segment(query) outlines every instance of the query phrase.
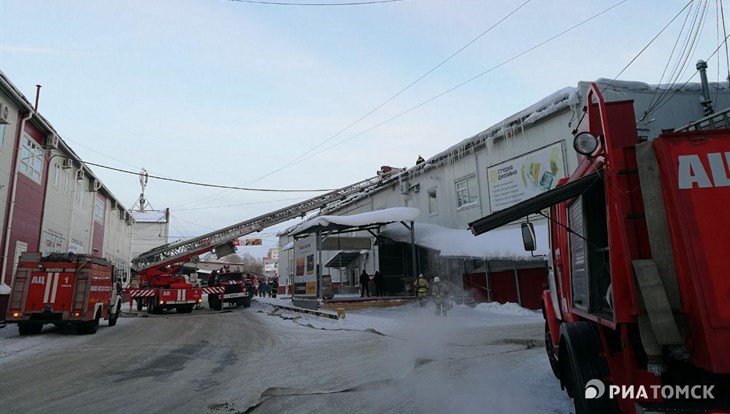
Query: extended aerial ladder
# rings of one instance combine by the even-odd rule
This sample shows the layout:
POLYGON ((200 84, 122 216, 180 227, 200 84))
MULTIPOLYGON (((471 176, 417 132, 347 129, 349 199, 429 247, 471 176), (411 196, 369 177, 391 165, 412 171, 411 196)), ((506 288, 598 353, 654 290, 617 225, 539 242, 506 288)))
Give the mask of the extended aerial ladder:
POLYGON ((302 217, 307 213, 362 191, 382 181, 384 177, 379 175, 344 187, 236 224, 190 239, 157 247, 141 254, 132 260, 132 266, 138 275, 147 273, 176 271, 172 267, 177 264, 179 266, 189 261, 200 254, 216 249, 219 257, 234 252, 233 241, 245 235, 260 231, 266 228, 289 220, 298 217, 302 217))

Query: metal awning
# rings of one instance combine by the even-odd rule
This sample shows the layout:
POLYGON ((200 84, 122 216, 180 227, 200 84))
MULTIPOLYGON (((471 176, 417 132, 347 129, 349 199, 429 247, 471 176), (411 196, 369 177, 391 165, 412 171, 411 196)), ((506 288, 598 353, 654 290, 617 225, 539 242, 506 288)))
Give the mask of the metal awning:
POLYGON ((385 209, 351 215, 341 216, 332 215, 318 216, 303 222, 296 226, 290 233, 292 236, 297 237, 315 233, 319 231, 326 232, 335 232, 349 230, 358 230, 375 229, 387 224, 395 222, 408 222, 412 221, 420 215, 420 210, 415 208, 407 207, 393 207, 385 209))
POLYGON ((569 182, 556 188, 521 202, 515 205, 486 216, 473 222, 469 223, 469 227, 473 234, 476 236, 532 214, 537 213, 544 209, 561 202, 578 196, 585 192, 590 186, 600 179, 600 175, 596 172, 575 181, 569 182))
POLYGON ((342 268, 346 267, 361 255, 359 252, 348 252, 340 251, 325 264, 324 267, 333 268, 342 268))

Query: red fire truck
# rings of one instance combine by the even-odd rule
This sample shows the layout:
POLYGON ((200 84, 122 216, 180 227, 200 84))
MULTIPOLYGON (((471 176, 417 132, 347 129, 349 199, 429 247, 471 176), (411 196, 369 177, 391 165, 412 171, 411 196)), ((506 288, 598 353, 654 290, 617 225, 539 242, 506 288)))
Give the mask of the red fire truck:
MULTIPOLYGON (((730 162, 730 110, 708 116, 677 131, 667 132, 652 140, 639 140, 632 101, 605 102, 596 84, 588 92, 585 118, 575 133, 574 147, 579 154, 579 167, 555 189, 469 224, 475 235, 549 208, 551 254, 548 290, 542 295, 546 348, 550 365, 561 385, 574 400, 576 413, 730 412, 730 162)), ((534 234, 530 222, 522 224, 528 250, 534 250, 534 234)))
POLYGON ((123 281, 118 278, 111 263, 101 258, 83 255, 72 255, 54 254, 44 257, 39 253, 22 253, 11 288, 7 318, 7 323, 17 323, 20 335, 37 334, 41 332, 44 324, 53 324, 60 327, 66 325, 76 325, 79 334, 96 334, 101 319, 108 320, 110 326, 116 325, 122 303, 121 295, 123 281))
POLYGON ((176 274, 174 270, 161 271, 153 268, 145 271, 138 275, 139 287, 127 289, 131 300, 136 300, 138 312, 142 310, 143 306, 147 307, 148 312, 154 314, 162 314, 165 309, 175 309, 177 313, 191 313, 195 306, 202 303, 203 289, 192 285, 182 275, 176 274))
POLYGON ((137 282, 127 291, 131 298, 137 302, 137 310, 141 311, 145 305, 150 313, 160 313, 166 308, 174 308, 179 312, 191 312, 196 303, 202 302, 202 294, 209 294, 209 301, 212 299, 211 308, 218 309, 226 302, 246 307, 250 304, 251 293, 243 282, 241 275, 232 275, 217 286, 198 288, 187 282, 180 272, 186 263, 195 263, 200 255, 214 250, 218 259, 236 252, 235 244, 240 237, 289 220, 342 199, 371 186, 389 175, 384 175, 365 180, 312 198, 278 210, 190 239, 157 247, 141 254, 132 260, 135 275, 132 280, 137 282))

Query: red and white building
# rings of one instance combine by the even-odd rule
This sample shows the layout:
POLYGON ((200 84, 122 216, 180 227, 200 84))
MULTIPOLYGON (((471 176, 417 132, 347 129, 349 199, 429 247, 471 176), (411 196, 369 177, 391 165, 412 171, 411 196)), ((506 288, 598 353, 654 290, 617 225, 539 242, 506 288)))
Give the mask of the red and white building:
MULTIPOLYGON (((2 233, 0 237, 0 295, 7 292, 21 253, 25 251, 47 254, 53 252, 71 252, 105 257, 115 265, 116 271, 128 273, 131 259, 132 219, 126 209, 81 160, 37 109, 0 70, 0 219, 2 223, 2 233)), ((5 306, 0 306, 0 320, 4 319, 5 306)))

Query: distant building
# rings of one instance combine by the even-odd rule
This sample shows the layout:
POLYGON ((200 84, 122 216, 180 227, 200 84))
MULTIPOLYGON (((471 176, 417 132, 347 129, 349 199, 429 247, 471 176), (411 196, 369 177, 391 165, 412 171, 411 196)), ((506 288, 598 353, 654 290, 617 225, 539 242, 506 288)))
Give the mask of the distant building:
POLYGON ((270 277, 279 277, 279 248, 277 247, 275 248, 269 249, 267 256, 262 259, 263 261, 264 272, 265 276, 270 277))
POLYGON ((168 243, 170 219, 170 215, 169 209, 164 210, 133 210, 129 212, 134 220, 132 231, 131 250, 131 257, 133 258, 145 252, 168 243))

